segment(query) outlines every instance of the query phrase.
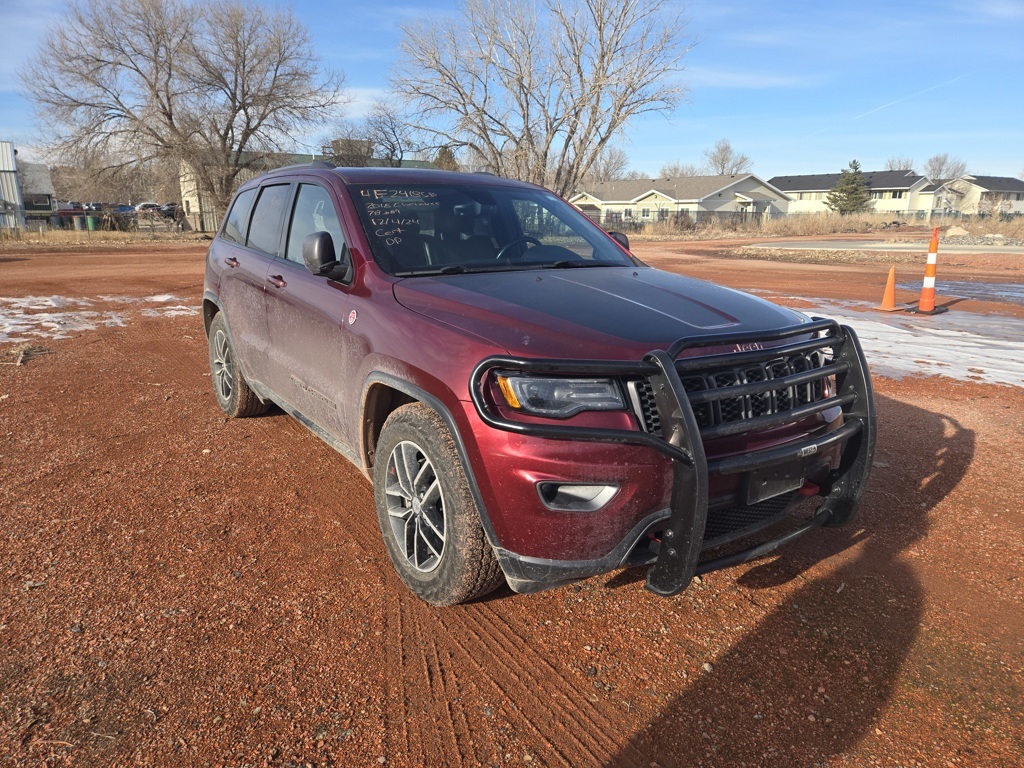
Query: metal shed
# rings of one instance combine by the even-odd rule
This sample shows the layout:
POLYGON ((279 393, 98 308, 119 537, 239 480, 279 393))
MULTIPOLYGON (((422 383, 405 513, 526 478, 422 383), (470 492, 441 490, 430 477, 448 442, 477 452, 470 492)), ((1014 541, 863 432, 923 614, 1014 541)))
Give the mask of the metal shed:
POLYGON ((21 229, 25 228, 24 211, 24 206, 18 179, 16 156, 13 142, 7 141, 0 141, 0 229, 21 229))

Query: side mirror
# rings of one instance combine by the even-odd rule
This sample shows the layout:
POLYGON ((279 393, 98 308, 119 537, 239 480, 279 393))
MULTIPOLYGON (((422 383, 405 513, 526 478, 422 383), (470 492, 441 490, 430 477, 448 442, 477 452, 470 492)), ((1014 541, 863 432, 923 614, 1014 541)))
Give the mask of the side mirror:
POLYGON ((328 277, 328 279, 346 282, 350 277, 352 266, 347 244, 343 245, 339 260, 335 259, 335 249, 332 236, 327 231, 319 231, 306 236, 303 241, 302 252, 303 260, 308 271, 315 275, 328 277))
POLYGON ((629 238, 624 233, 617 231, 611 231, 607 234, 625 249, 628 251, 630 250, 629 238))

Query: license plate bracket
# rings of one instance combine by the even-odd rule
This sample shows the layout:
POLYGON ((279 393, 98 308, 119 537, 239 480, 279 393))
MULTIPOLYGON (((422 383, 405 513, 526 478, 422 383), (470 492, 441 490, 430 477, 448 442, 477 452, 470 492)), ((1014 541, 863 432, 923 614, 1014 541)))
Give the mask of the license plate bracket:
POLYGON ((795 491, 802 487, 805 481, 805 465, 801 462, 793 463, 750 472, 746 477, 746 505, 752 505, 785 493, 795 491))

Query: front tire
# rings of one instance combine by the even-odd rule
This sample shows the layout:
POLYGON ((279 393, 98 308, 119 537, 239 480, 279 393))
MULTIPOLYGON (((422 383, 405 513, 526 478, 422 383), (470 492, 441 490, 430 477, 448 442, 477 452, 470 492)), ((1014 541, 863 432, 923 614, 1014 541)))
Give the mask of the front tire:
POLYGON ((233 418, 249 417, 264 414, 270 406, 261 401, 248 385, 238 364, 222 313, 218 313, 211 322, 208 337, 211 378, 218 403, 225 414, 233 418))
POLYGON ((437 606, 450 606, 487 594, 504 582, 504 576, 482 529, 476 506, 449 431, 437 413, 421 403, 412 403, 397 409, 386 421, 377 446, 374 470, 375 502, 381 531, 390 557, 398 574, 409 588, 424 601, 437 606))

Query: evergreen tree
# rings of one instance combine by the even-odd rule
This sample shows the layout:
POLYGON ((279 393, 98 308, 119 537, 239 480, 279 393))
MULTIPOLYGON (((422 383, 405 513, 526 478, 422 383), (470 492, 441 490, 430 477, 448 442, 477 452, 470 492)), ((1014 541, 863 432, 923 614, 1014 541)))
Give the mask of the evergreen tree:
POLYGON ((453 152, 449 146, 441 146, 438 150, 433 162, 435 167, 442 170, 451 170, 456 171, 460 170, 460 166, 453 152))
POLYGON ((843 215, 860 212, 866 210, 870 201, 870 192, 861 172, 858 160, 851 160, 848 169, 843 169, 836 185, 827 193, 825 204, 829 209, 843 215))

